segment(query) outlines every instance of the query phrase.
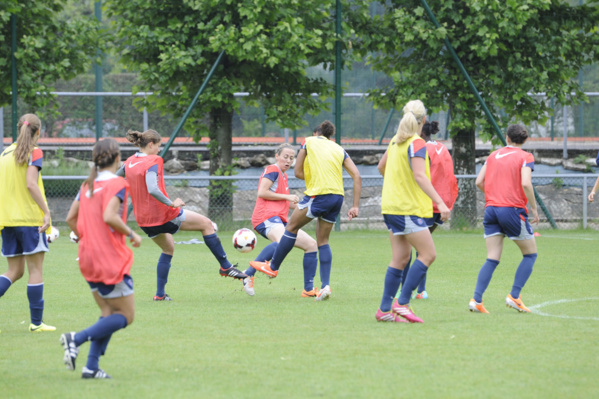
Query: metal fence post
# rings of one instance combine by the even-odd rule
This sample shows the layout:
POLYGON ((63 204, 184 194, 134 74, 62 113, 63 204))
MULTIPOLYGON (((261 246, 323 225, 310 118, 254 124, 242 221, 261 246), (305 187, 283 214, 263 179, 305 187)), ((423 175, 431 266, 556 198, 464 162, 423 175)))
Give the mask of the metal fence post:
POLYGON ((567 142, 568 135, 567 126, 567 106, 563 104, 563 110, 562 114, 563 120, 563 159, 568 159, 567 142))
POLYGON ((143 110, 143 130, 146 131, 148 130, 148 113, 146 107, 144 107, 143 110))
POLYGON ((583 221, 583 229, 587 228, 588 205, 587 200, 588 193, 587 192, 587 178, 585 175, 583 178, 582 196, 583 208, 583 217, 582 215, 583 221))

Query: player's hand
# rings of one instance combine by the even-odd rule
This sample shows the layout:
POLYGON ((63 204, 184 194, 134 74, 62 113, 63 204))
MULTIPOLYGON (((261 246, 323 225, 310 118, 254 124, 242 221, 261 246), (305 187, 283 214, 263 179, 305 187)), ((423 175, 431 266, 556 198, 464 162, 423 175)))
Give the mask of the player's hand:
POLYGON ((447 221, 450 217, 451 212, 447 206, 443 203, 437 205, 440 212, 440 217, 443 222, 447 221))
POLYGON ((588 200, 589 202, 593 202, 594 201, 595 193, 591 191, 591 192, 588 196, 588 200))
POLYGON ((300 203, 299 202, 299 197, 295 195, 289 195, 288 197, 288 201, 294 204, 300 203))
POLYGON ((132 237, 130 238, 130 242, 131 242, 133 247, 140 247, 142 238, 136 233, 133 230, 132 232, 132 237))
POLYGON ((173 201, 172 206, 174 208, 178 208, 184 206, 186 206, 185 205, 184 201, 179 198, 177 198, 173 201))
POLYGON ((353 207, 348 210, 348 218, 350 221, 354 218, 359 216, 359 208, 357 207, 353 207))
POLYGON ((535 208, 531 210, 533 216, 531 221, 529 217, 529 220, 530 222, 538 225, 540 220, 538 214, 537 209, 535 208))
POLYGON ((41 233, 46 231, 51 225, 51 218, 50 213, 46 213, 43 218, 43 222, 42 226, 38 228, 38 232, 41 233))

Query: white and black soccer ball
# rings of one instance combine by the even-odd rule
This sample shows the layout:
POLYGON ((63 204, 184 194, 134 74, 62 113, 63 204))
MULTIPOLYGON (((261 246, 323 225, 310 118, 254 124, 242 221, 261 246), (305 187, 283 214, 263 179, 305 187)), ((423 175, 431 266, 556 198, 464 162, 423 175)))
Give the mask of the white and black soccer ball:
POLYGON ((257 238, 255 234, 250 230, 246 228, 243 228, 238 230, 233 234, 232 241, 234 248, 240 252, 245 253, 252 251, 254 249, 257 242, 257 238))
POLYGON ((72 243, 76 243, 76 245, 79 241, 79 237, 72 231, 71 230, 70 236, 70 240, 72 243))
POLYGON ((46 234, 48 243, 51 243, 55 241, 59 238, 60 234, 59 230, 54 226, 52 226, 51 225, 50 230, 49 234, 48 231, 46 234))

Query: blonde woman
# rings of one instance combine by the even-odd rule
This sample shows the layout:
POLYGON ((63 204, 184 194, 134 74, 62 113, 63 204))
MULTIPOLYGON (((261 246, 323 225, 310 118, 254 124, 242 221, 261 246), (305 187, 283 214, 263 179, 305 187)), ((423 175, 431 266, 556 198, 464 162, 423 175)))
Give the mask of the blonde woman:
POLYGON ((441 222, 449 219, 450 211, 432 185, 430 178, 430 166, 426 143, 419 135, 426 120, 426 110, 421 100, 412 100, 403 108, 403 116, 396 133, 378 166, 379 171, 384 177, 381 207, 385 222, 389 230, 392 252, 392 259, 386 273, 383 295, 380 307, 376 314, 377 321, 423 323, 409 308, 410 295, 426 275, 428 269, 436 257, 435 247, 425 219, 433 217, 433 202, 437 205, 441 222), (413 246, 418 254, 407 275, 399 299, 393 300, 402 279, 403 271, 410 259, 413 246))

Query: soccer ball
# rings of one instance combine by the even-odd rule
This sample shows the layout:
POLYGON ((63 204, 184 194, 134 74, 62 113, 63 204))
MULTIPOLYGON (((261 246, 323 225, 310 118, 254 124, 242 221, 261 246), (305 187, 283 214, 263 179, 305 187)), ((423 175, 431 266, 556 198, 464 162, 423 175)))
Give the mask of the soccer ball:
POLYGON ((50 233, 48 233, 46 234, 48 243, 52 243, 53 242, 59 238, 60 234, 59 230, 56 227, 52 226, 50 228, 50 233))
POLYGON ((233 234, 232 241, 234 248, 240 252, 245 253, 252 251, 256 245, 257 239, 256 235, 250 230, 246 228, 243 228, 238 230, 233 234))
POLYGON ((78 243, 79 241, 79 237, 72 231, 71 230, 70 237, 70 241, 73 243, 78 243))

